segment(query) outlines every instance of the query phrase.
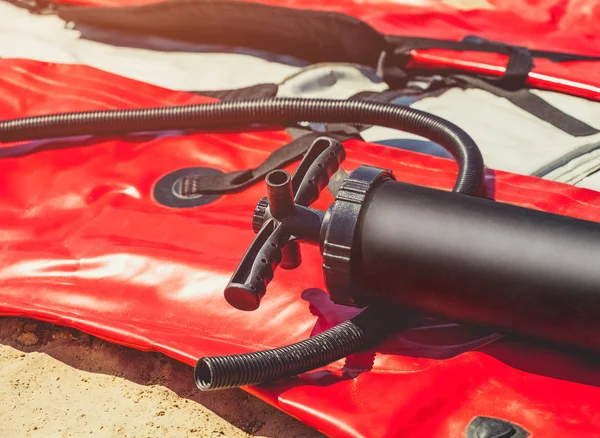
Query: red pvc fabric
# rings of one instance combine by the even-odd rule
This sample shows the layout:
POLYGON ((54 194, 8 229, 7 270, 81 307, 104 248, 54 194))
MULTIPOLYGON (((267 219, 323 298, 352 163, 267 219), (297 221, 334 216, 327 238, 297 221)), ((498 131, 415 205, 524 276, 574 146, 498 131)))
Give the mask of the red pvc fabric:
MULTIPOLYGON (((455 40, 460 40, 470 34, 511 44, 525 46, 531 49, 550 50, 600 56, 600 2, 593 0, 482 0, 470 2, 451 0, 444 1, 434 0, 366 0, 245 0, 290 8, 334 11, 354 16, 366 22, 382 33, 390 35, 411 36, 455 40)), ((567 93, 600 101, 600 61, 576 61, 557 63, 542 59, 537 59, 526 83, 534 87, 567 93)), ((450 69, 454 68, 497 76, 503 76, 509 58, 505 55, 432 49, 428 50, 413 50, 411 54, 414 62, 421 67, 450 69)), ((112 6, 139 5, 159 2, 154 0, 63 0, 63 2, 96 6, 112 6)))
MULTIPOLYGON (((143 350, 159 351, 193 366, 200 356, 239 353, 280 346, 307 338, 357 313, 356 309, 331 304, 324 289, 319 248, 303 246, 303 265, 295 271, 279 270, 259 310, 247 313, 231 308, 224 300, 222 290, 254 236, 250 224, 255 203, 266 193, 263 183, 195 209, 174 209, 161 206, 152 197, 153 184, 165 174, 186 167, 214 167, 226 172, 254 167, 290 139, 284 130, 189 133, 177 132, 145 133, 112 138, 76 138, 5 144, 0 147, 0 314, 32 317, 77 328, 109 341, 143 350)), ((600 371, 591 363, 482 331, 449 324, 428 321, 396 335, 370 352, 356 354, 327 367, 295 378, 247 389, 252 393, 331 437, 463 437, 468 423, 476 416, 498 417, 517 423, 538 437, 600 436, 598 410, 600 371)), ((83 66, 50 64, 21 60, 0 60, 0 118, 4 119, 57 112, 208 102, 205 98, 148 85, 83 66)), ((600 193, 535 178, 488 170, 487 184, 498 200, 593 220, 600 221, 600 193)), ((346 172, 364 164, 392 168, 399 180, 446 189, 452 187, 457 165, 452 161, 356 141, 347 141, 346 172)), ((333 199, 326 193, 315 206, 325 209, 333 199)))

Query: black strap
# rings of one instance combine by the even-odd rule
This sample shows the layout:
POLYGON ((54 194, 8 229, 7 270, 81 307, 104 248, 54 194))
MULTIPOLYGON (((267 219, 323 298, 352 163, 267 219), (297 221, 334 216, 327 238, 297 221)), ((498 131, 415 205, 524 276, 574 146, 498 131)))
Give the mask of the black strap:
POLYGON ((217 98, 222 101, 226 101, 246 99, 254 99, 275 97, 278 91, 278 87, 276 84, 266 83, 237 89, 215 90, 192 91, 194 94, 198 94, 204 96, 217 98))
POLYGON ((464 88, 477 88, 491 93, 499 97, 505 98, 516 106, 561 130, 575 137, 589 136, 600 132, 599 130, 572 116, 562 111, 549 103, 540 97, 532 93, 527 89, 522 89, 514 91, 503 89, 481 79, 464 75, 454 75, 449 78, 455 80, 464 88))
MULTIPOLYGON (((188 196, 212 194, 219 194, 239 192, 263 179, 272 170, 281 168, 295 161, 299 160, 308 149, 316 138, 326 134, 318 133, 309 133, 292 141, 288 144, 276 150, 262 163, 257 168, 240 171, 236 171, 228 174, 220 174, 208 176, 189 176, 182 179, 181 184, 181 196, 188 196)), ((335 138, 340 141, 347 140, 349 137, 328 133, 327 136, 335 138)))
POLYGON ((410 93, 405 89, 392 89, 379 92, 367 91, 362 91, 357 93, 349 98, 349 100, 366 100, 374 102, 383 102, 388 103, 398 98, 406 95, 410 93))
POLYGON ((534 58, 541 58, 548 59, 554 62, 579 61, 600 61, 600 57, 540 50, 531 50, 525 47, 511 45, 506 43, 488 40, 475 36, 469 36, 460 41, 442 40, 426 38, 389 36, 385 39, 394 46, 393 53, 387 55, 386 63, 390 66, 387 69, 398 68, 398 65, 405 66, 410 60, 410 50, 440 49, 497 53, 508 55, 509 59, 503 76, 499 78, 485 78, 490 82, 496 83, 500 87, 512 90, 516 90, 524 87, 530 72, 534 65, 534 58))
POLYGON ((490 81, 498 84, 498 86, 511 90, 516 90, 523 87, 526 83, 530 72, 534 65, 532 57, 528 49, 521 47, 509 47, 509 59, 503 76, 499 78, 489 79, 490 81))
MULTIPOLYGON (((489 40, 476 36, 467 36, 462 41, 415 37, 390 36, 386 36, 386 40, 394 47, 396 52, 409 52, 410 50, 443 49, 461 51, 470 51, 496 53, 510 55, 510 49, 516 47, 520 47, 500 42, 489 40)), ((555 62, 580 61, 600 61, 600 56, 596 56, 541 50, 527 49, 532 57, 546 59, 555 62)))
POLYGON ((516 90, 524 87, 527 81, 530 72, 534 65, 533 56, 529 49, 525 47, 511 45, 500 42, 496 42, 473 36, 474 37, 467 37, 461 42, 464 44, 474 44, 478 46, 498 47, 498 50, 506 51, 509 57, 504 74, 501 78, 488 78, 488 81, 495 83, 499 86, 511 90, 516 90))

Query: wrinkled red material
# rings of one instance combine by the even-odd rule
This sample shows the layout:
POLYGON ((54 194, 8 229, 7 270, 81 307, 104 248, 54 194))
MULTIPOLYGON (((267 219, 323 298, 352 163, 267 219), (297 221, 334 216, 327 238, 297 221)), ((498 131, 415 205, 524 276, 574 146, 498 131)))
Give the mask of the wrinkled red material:
MULTIPOLYGON (((193 209, 170 209, 152 200, 152 186, 162 175, 184 167, 213 167, 228 172, 257 166, 269 153, 290 140, 284 130, 240 133, 193 133, 171 132, 131 135, 118 138, 79 138, 28 142, 1 146, 0 172, 2 196, 0 206, 0 313, 26 316, 78 328, 106 340, 142 350, 159 351, 193 366, 200 356, 246 352, 279 346, 304 339, 356 314, 356 309, 333 305, 325 294, 318 248, 304 246, 302 267, 293 271, 279 270, 259 311, 243 312, 231 308, 222 297, 224 286, 254 235, 249 224, 255 203, 265 192, 264 183, 257 184, 242 193, 224 196, 213 203, 193 209)), ((485 332, 449 324, 428 322, 391 338, 371 352, 355 354, 328 367, 289 380, 245 389, 330 436, 463 437, 468 423, 477 415, 503 418, 519 424, 537 437, 600 436, 600 419, 597 414, 600 374, 594 366, 581 360, 485 332)), ((19 60, 0 60, 0 119, 64 111, 155 106, 205 102, 210 99, 155 87, 82 66, 50 64, 19 60)), ((600 193, 510 173, 488 171, 487 186, 499 200, 600 222, 600 193)), ((364 163, 393 169, 399 180, 446 189, 452 187, 457 165, 448 160, 355 141, 347 141, 348 160, 342 165, 347 172, 364 163)), ((324 209, 332 200, 326 193, 316 205, 324 209)))
MULTIPOLYGON (((293 8, 335 11, 354 16, 366 22, 383 34, 459 40, 471 34, 489 39, 527 47, 531 49, 561 51, 600 57, 600 3, 593 0, 483 0, 472 2, 470 8, 466 9, 463 1, 413 0, 396 1, 392 0, 245 0, 293 8)), ((600 101, 600 61, 576 61, 557 63, 542 59, 537 59, 528 79, 528 84, 535 87, 567 93, 600 101)), ((497 76, 503 76, 508 56, 485 53, 462 52, 432 49, 411 51, 412 58, 418 66, 433 68, 455 68, 497 76)), ((162 0, 63 0, 63 2, 95 6, 118 6, 157 3, 162 0)))

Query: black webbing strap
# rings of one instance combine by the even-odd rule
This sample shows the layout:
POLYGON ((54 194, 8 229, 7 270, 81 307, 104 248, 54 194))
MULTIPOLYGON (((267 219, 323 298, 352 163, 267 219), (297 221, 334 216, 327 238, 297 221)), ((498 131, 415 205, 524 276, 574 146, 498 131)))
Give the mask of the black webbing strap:
POLYGON ((495 95, 506 99, 516 106, 572 136, 577 137, 587 136, 597 134, 599 130, 572 116, 562 111, 535 94, 531 93, 528 89, 522 89, 513 91, 504 89, 496 86, 482 79, 464 75, 454 75, 449 78, 455 80, 464 88, 472 88, 481 89, 495 95))
POLYGON ((533 59, 528 49, 523 47, 517 47, 509 46, 509 57, 504 74, 501 78, 488 79, 492 82, 498 84, 498 86, 511 90, 516 90, 523 87, 526 83, 530 72, 534 65, 533 59))
POLYGON ((312 132, 301 137, 297 138, 288 144, 276 150, 262 163, 256 168, 224 174, 220 174, 212 176, 189 176, 182 179, 181 184, 181 196, 189 196, 211 194, 219 194, 234 193, 242 190, 262 180, 270 171, 281 168, 301 158, 311 145, 316 138, 325 135, 332 137, 340 141, 348 140, 350 137, 329 133, 325 134, 312 132))
MULTIPOLYGON (((470 51, 496 53, 510 55, 510 48, 519 47, 501 42, 487 40, 483 38, 475 36, 468 36, 459 41, 416 37, 386 36, 386 40, 394 46, 396 52, 409 52, 410 50, 443 49, 461 51, 470 51)), ((581 61, 600 61, 600 56, 594 56, 543 50, 527 49, 532 57, 547 59, 554 62, 581 61)))
POLYGON ((237 89, 215 90, 190 91, 196 94, 209 97, 213 97, 222 101, 226 101, 248 99, 258 99, 276 97, 278 90, 278 85, 270 83, 265 83, 237 89))
POLYGON ((531 50, 527 48, 484 39, 476 36, 469 36, 460 41, 442 40, 426 38, 389 36, 385 39, 394 47, 393 53, 387 57, 395 58, 386 60, 390 67, 407 64, 410 59, 410 50, 440 49, 496 53, 508 55, 509 59, 506 68, 505 74, 499 78, 485 78, 494 83, 501 87, 514 90, 523 87, 534 64, 534 58, 543 58, 555 62, 578 61, 600 61, 600 57, 541 50, 531 50))

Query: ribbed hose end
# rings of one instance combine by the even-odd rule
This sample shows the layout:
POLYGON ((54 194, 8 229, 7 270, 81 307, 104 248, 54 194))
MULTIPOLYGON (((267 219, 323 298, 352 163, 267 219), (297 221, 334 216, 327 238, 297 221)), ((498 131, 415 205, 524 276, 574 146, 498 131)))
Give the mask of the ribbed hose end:
POLYGON ((198 388, 203 391, 208 391, 222 388, 215 388, 213 385, 214 381, 214 377, 213 368, 211 367, 210 358, 200 358, 196 364, 194 372, 195 381, 198 388))
POLYGON ((294 376, 327 365, 355 352, 368 348, 384 339, 389 333, 393 332, 398 322, 399 315, 392 316, 389 310, 373 306, 366 309, 356 316, 320 334, 294 344, 270 350, 226 356, 203 357, 197 363, 195 369, 195 379, 197 387, 203 391, 207 391, 253 385, 294 376))
POLYGON ((195 381, 198 388, 202 391, 208 391, 233 388, 261 383, 265 380, 263 373, 269 364, 261 355, 247 354, 238 354, 240 355, 205 357, 199 359, 194 370, 195 381))

